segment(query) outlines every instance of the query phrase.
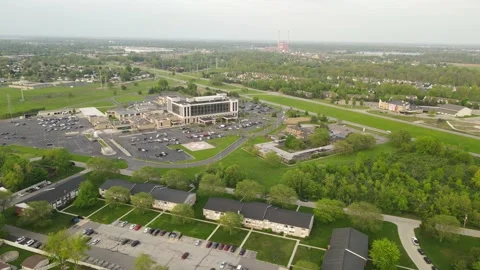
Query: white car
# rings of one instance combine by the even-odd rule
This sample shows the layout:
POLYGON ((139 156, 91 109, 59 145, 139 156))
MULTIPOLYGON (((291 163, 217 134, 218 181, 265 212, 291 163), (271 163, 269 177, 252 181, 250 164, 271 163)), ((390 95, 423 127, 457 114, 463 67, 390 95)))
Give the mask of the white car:
POLYGON ((224 269, 226 265, 226 262, 224 261, 222 262, 221 263, 219 268, 221 269, 224 269))
POLYGON ((130 230, 133 230, 135 228, 136 224, 131 224, 130 226, 130 230))
POLYGON ((195 243, 196 246, 198 246, 202 243, 201 242, 200 240, 196 240, 195 243))
POLYGON ((25 245, 30 246, 34 244, 35 242, 36 241, 32 239, 30 240, 29 241, 25 243, 25 245))
POLYGON ((147 232, 151 229, 149 227, 145 227, 144 231, 142 232, 147 233, 149 233, 147 232))
POLYGON ((96 239, 91 242, 92 244, 93 245, 97 245, 95 244, 99 243, 100 239, 96 239))
POLYGON ((127 221, 121 221, 120 224, 121 227, 125 227, 128 223, 127 221))
POLYGON ((14 242, 19 243, 25 240, 26 238, 23 236, 19 238, 14 242))
POLYGON ((412 237, 412 241, 415 246, 419 246, 419 242, 417 238, 416 237, 412 237))

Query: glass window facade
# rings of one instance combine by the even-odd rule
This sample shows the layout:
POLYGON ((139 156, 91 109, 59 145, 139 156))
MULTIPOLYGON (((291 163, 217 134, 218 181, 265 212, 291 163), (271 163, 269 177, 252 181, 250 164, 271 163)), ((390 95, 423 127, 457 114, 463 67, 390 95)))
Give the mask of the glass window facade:
POLYGON ((221 113, 226 113, 230 111, 230 105, 229 101, 224 103, 220 103, 206 104, 191 106, 191 116, 196 116, 221 113))
POLYGON ((179 105, 175 104, 172 104, 172 111, 174 114, 181 115, 180 113, 180 109, 181 110, 179 105))

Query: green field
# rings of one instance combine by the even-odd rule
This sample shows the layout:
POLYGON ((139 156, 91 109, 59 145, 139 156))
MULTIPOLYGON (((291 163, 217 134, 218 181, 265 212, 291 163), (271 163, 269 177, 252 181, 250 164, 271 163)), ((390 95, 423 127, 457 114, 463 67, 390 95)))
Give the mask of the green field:
POLYGON ((257 259, 268 262, 285 266, 287 265, 295 245, 295 241, 290 240, 279 237, 270 236, 262 234, 256 233, 251 233, 251 234, 243 247, 249 250, 257 251, 257 259))
POLYGON ((237 229, 235 230, 231 233, 220 227, 215 233, 210 240, 211 242, 215 242, 232 245, 239 247, 245 238, 248 233, 248 231, 237 229))
POLYGON ((227 136, 225 137, 212 139, 204 142, 206 142, 216 147, 214 148, 197 151, 190 151, 185 147, 181 145, 173 145, 169 147, 172 149, 181 149, 183 150, 194 158, 194 160, 189 160, 184 162, 195 162, 213 157, 223 150, 236 141, 241 138, 234 136, 227 136))
MULTIPOLYGON (((320 267, 321 267, 325 251, 313 248, 306 247, 302 246, 298 246, 298 247, 292 264, 294 267, 296 262, 301 260, 308 261, 314 263, 320 267)), ((292 269, 296 269, 295 267, 292 269)))
POLYGON ((145 98, 145 96, 136 94, 135 95, 131 94, 133 95, 126 95, 116 96, 113 98, 116 102, 121 103, 128 102, 143 101, 145 98))
POLYGON ((195 238, 203 239, 207 239, 210 234, 212 233, 216 226, 216 225, 208 223, 193 220, 189 223, 183 224, 176 222, 172 220, 172 216, 164 213, 149 225, 149 227, 161 229, 169 231, 178 231, 187 236, 195 238))
POLYGON ((470 251, 473 247, 480 248, 480 238, 477 238, 460 235, 457 241, 454 242, 445 240, 441 242, 436 238, 425 235, 421 232, 420 228, 415 228, 415 234, 418 239, 420 243, 420 246, 438 269, 454 269, 453 264, 459 260, 468 258, 470 251))
POLYGON ((51 217, 52 222, 48 225, 44 227, 35 227, 31 224, 27 225, 21 223, 19 218, 16 214, 14 208, 7 208, 3 213, 5 219, 5 223, 9 225, 21 228, 27 230, 43 234, 47 234, 52 232, 56 232, 60 230, 65 229, 73 225, 72 220, 72 216, 64 214, 57 212, 53 212, 52 219, 51 217))
POLYGON ((91 207, 85 208, 79 208, 74 205, 71 206, 63 210, 66 212, 74 214, 81 216, 87 217, 88 216, 99 209, 105 205, 105 201, 101 200, 97 200, 95 204, 91 207))
POLYGON ((90 217, 91 220, 97 222, 105 224, 110 224, 121 217, 122 216, 132 209, 134 207, 126 205, 120 204, 118 205, 109 205, 104 208, 90 217))
POLYGON ((435 137, 448 144, 455 145, 467 151, 480 153, 480 142, 475 139, 426 128, 412 125, 404 123, 400 123, 386 119, 381 118, 371 115, 356 112, 340 108, 331 107, 320 104, 307 101, 293 99, 288 97, 267 95, 261 95, 259 98, 266 101, 284 105, 285 106, 291 106, 299 109, 326 115, 340 119, 384 130, 396 131, 404 129, 410 132, 414 137, 427 136, 435 137))
POLYGON ((155 211, 147 210, 142 211, 138 209, 135 209, 126 216, 122 218, 123 221, 127 221, 132 224, 139 224, 143 226, 144 226, 153 219, 160 213, 155 211))

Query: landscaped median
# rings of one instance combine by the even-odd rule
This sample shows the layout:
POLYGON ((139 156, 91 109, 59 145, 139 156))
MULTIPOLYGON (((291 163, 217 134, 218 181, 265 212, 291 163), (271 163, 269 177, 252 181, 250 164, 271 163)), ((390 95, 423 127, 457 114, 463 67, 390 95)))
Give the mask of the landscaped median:
POLYGON ((90 217, 91 220, 100 223, 106 224, 110 224, 124 215, 129 211, 133 209, 133 207, 128 205, 120 204, 110 204, 105 207, 90 217))
POLYGON ((286 239, 282 237, 277 237, 259 233, 254 232, 250 234, 248 239, 243 247, 247 249, 257 251, 257 259, 273 263, 280 265, 287 266, 288 263, 293 251, 296 242, 292 240, 286 239))
POLYGON ((231 233, 221 227, 219 227, 219 228, 213 235, 209 240, 212 242, 216 242, 221 243, 237 246, 237 247, 241 245, 248 233, 248 231, 239 229, 234 229, 231 233))
POLYGON ((470 152, 480 153, 480 141, 475 139, 463 136, 430 129, 405 123, 401 123, 391 120, 378 117, 371 115, 340 108, 323 105, 324 104, 310 102, 306 100, 300 100, 284 96, 264 95, 257 95, 262 100, 296 108, 333 117, 342 120, 344 120, 384 130, 394 131, 405 130, 411 133, 413 137, 428 136, 435 137, 448 144, 459 146, 460 148, 470 152))
POLYGON ((213 232, 217 225, 204 222, 192 220, 190 222, 182 224, 181 222, 176 222, 172 220, 172 215, 164 213, 153 221, 148 227, 161 229, 169 231, 178 231, 187 236, 195 238, 203 239, 207 239, 209 235, 213 232))

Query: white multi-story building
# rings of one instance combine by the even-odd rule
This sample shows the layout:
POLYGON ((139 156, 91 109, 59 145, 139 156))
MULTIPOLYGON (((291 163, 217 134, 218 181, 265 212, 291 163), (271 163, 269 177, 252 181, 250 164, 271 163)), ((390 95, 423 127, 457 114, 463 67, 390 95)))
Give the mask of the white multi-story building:
POLYGON ((214 96, 206 96, 186 98, 178 97, 167 97, 167 108, 168 112, 182 119, 184 124, 197 123, 215 123, 216 118, 223 117, 227 119, 234 119, 238 118, 238 114, 239 108, 238 103, 238 99, 234 99, 227 97, 227 94, 217 94, 214 96))

